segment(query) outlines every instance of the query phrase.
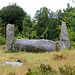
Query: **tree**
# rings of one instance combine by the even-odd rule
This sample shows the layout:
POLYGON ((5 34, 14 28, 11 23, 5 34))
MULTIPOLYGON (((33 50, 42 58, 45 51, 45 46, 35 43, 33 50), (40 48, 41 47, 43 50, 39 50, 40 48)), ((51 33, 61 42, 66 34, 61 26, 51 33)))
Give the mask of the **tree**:
POLYGON ((70 0, 74 3, 75 3, 75 0, 70 0))
POLYGON ((29 37, 31 33, 32 24, 31 19, 32 18, 28 15, 27 14, 22 23, 23 25, 23 29, 22 33, 24 37, 27 36, 29 37))
POLYGON ((18 29, 21 33, 22 29, 22 21, 24 18, 26 14, 26 12, 24 12, 24 11, 21 7, 16 4, 13 4, 2 8, 0 11, 0 17, 3 21, 4 23, 5 21, 5 24, 11 23, 9 24, 15 24, 15 27, 19 26, 18 27, 18 29))
POLYGON ((37 25, 36 31, 38 38, 47 38, 45 36, 47 32, 45 34, 44 32, 46 29, 49 22, 49 17, 50 11, 49 13, 50 10, 48 8, 44 7, 42 8, 39 9, 41 10, 37 10, 34 18, 37 23, 36 27, 37 25))
POLYGON ((59 38, 59 33, 57 26, 58 24, 59 26, 58 22, 58 18, 56 14, 46 7, 42 7, 44 8, 40 8, 40 10, 37 10, 35 15, 34 19, 36 22, 36 33, 38 37, 38 38, 43 39, 48 39, 53 40, 57 38, 58 36, 59 38), (56 32, 57 30, 58 32, 56 32))
POLYGON ((66 22, 69 33, 71 41, 75 41, 75 34, 74 36, 75 32, 75 7, 70 7, 70 4, 67 4, 67 8, 65 9, 62 17, 63 17, 63 21, 65 21, 66 22))
POLYGON ((4 36, 3 37, 5 36, 5 25, 6 24, 2 23, 1 17, 0 20, 0 36, 4 36))
POLYGON ((31 33, 30 37, 31 35, 31 39, 38 39, 36 31, 37 25, 37 24, 34 19, 33 17, 32 24, 31 33))

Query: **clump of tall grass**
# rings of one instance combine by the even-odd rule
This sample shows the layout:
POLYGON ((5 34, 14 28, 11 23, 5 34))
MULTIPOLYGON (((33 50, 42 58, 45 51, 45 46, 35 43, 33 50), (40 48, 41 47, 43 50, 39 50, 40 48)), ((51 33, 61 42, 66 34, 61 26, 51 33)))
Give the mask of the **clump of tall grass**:
POLYGON ((61 75, 75 75, 75 66, 68 65, 64 65, 64 67, 59 67, 59 71, 61 75))
POLYGON ((31 70, 29 67, 27 74, 25 75, 53 75, 58 73, 49 66, 50 65, 41 64, 40 67, 36 68, 37 69, 31 70))
POLYGON ((75 66, 69 66, 71 65, 67 66, 69 65, 64 65, 64 67, 60 66, 62 67, 58 67, 59 71, 53 70, 49 65, 41 64, 39 68, 37 70, 37 68, 33 70, 32 71, 29 67, 27 74, 25 75, 75 75, 75 66))

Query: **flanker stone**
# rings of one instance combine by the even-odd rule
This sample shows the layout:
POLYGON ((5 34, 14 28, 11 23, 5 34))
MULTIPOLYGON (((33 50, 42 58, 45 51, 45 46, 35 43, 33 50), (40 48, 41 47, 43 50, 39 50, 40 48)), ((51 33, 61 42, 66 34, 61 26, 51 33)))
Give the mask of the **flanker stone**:
POLYGON ((31 40, 21 39, 17 39, 14 43, 13 48, 16 52, 17 51, 21 49, 21 50, 25 50, 30 52, 31 51, 35 52, 42 51, 52 51, 56 50, 56 43, 54 41, 41 39, 39 40, 31 40))
POLYGON ((14 38, 14 25, 10 24, 8 24, 6 28, 6 50, 11 50, 14 38))
POLYGON ((71 47, 70 42, 69 36, 67 30, 66 23, 64 22, 62 22, 62 25, 60 38, 59 46, 59 50, 68 49, 71 47))

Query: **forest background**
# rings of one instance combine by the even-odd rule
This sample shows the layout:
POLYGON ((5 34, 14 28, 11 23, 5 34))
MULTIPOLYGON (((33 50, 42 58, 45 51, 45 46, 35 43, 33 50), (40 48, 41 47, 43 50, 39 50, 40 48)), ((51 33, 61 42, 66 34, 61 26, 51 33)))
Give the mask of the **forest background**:
POLYGON ((4 7, 0 10, 0 45, 4 45, 6 42, 6 26, 8 23, 16 25, 15 26, 15 36, 14 40, 19 39, 47 39, 51 40, 58 41, 60 40, 61 26, 62 21, 66 22, 67 27, 71 43, 72 46, 75 47, 75 42, 74 44, 75 40, 75 7, 70 6, 70 5, 68 2, 66 9, 61 10, 57 10, 56 12, 51 11, 49 8, 45 7, 43 7, 36 11, 36 14, 35 14, 33 19, 31 19, 31 16, 27 14, 28 13, 24 11, 23 8, 22 8, 15 3, 16 4, 9 4, 8 6, 4 7))

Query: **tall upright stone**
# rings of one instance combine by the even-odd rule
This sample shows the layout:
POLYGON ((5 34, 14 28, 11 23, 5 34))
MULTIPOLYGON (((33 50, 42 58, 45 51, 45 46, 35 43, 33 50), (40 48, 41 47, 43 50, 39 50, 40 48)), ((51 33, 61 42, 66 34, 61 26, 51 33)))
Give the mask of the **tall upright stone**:
POLYGON ((70 42, 70 41, 67 29, 66 24, 65 22, 62 22, 61 32, 59 45, 59 50, 68 49, 71 47, 70 42))
POLYGON ((14 25, 12 24, 7 24, 6 31, 6 50, 11 50, 12 48, 12 46, 14 38, 14 25))

